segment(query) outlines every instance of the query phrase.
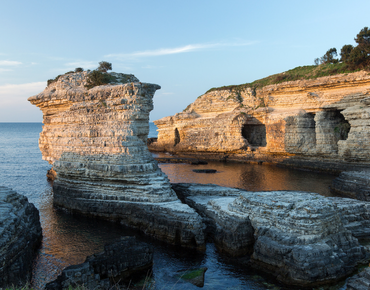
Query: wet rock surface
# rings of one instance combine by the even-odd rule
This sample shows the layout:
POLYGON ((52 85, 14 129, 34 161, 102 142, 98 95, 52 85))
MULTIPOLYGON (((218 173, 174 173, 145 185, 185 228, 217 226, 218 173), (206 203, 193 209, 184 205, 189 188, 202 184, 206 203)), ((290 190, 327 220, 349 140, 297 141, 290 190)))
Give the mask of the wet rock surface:
POLYGON ((331 190, 333 192, 340 195, 360 200, 366 201, 370 201, 370 170, 363 170, 361 171, 345 171, 340 174, 339 177, 335 178, 332 183, 331 190))
POLYGON ((39 94, 28 99, 43 111, 43 130, 40 135, 39 146, 44 159, 52 163, 56 178, 53 183, 54 204, 71 211, 118 221, 128 226, 139 229, 149 235, 173 244, 181 244, 185 246, 203 248, 204 244, 201 219, 197 213, 186 205, 182 205, 171 188, 168 179, 158 167, 146 145, 149 131, 149 114, 153 107, 153 97, 156 90, 160 89, 159 85, 140 82, 131 75, 109 73, 117 79, 116 83, 86 89, 85 85, 89 72, 82 72, 63 75, 39 94))
POLYGON ((60 276, 54 281, 47 284, 45 289, 52 290, 67 289, 70 287, 76 287, 83 286, 87 289, 111 289, 120 283, 125 283, 137 275, 145 275, 151 267, 153 263, 153 249, 144 243, 136 241, 135 237, 123 237, 118 241, 104 246, 104 252, 89 256, 84 263, 65 268, 60 276))
POLYGON ((207 234, 211 235, 219 247, 228 253, 235 253, 238 257, 252 251, 250 266, 272 274, 284 284, 309 287, 336 281, 347 276, 353 272, 358 263, 362 262, 369 258, 363 246, 361 246, 355 236, 362 236, 369 232, 369 212, 367 203, 348 199, 336 198, 327 198, 314 193, 289 191, 253 192, 213 185, 187 184, 173 184, 173 188, 181 199, 195 209, 202 217, 208 229, 207 234), (244 237, 240 233, 248 233, 244 237), (233 239, 226 239, 229 235, 233 239), (356 217, 359 212, 361 217, 356 217), (241 231, 238 227, 243 227, 241 231))
POLYGON ((42 233, 39 217, 39 212, 34 205, 28 202, 27 198, 6 187, 0 186, 0 288, 13 285, 20 286, 30 281, 32 264, 38 247, 41 245, 42 233))

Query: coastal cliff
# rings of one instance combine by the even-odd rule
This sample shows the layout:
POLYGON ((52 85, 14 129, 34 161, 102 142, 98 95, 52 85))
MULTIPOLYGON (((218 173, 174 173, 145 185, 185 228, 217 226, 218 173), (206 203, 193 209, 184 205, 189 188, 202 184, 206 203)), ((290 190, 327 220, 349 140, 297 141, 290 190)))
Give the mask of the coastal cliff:
POLYGON ((53 165, 56 177, 53 186, 55 205, 79 213, 118 221, 126 225, 140 230, 158 239, 191 247, 203 247, 204 242, 201 219, 194 210, 180 202, 171 187, 167 178, 158 167, 146 145, 146 141, 149 130, 149 113, 153 108, 152 99, 155 91, 161 87, 154 84, 142 83, 132 75, 110 73, 116 82, 87 89, 85 86, 90 72, 67 73, 51 83, 42 93, 27 99, 33 104, 39 107, 43 112, 43 129, 40 135, 39 145, 43 158, 53 165))
POLYGON ((300 158, 354 164, 362 163, 370 164, 370 145, 368 141, 370 137, 370 73, 363 71, 353 73, 343 74, 307 80, 291 81, 255 89, 248 87, 238 89, 222 88, 211 90, 198 98, 183 111, 172 116, 163 118, 154 122, 158 128, 158 141, 149 145, 150 150, 167 151, 178 153, 226 154, 231 158, 250 160, 283 161, 300 158))

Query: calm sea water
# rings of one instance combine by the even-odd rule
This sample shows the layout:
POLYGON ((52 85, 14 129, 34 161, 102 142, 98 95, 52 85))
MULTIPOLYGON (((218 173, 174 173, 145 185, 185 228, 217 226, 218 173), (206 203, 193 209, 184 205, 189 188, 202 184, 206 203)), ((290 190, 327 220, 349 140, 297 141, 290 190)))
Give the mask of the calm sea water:
MULTIPOLYGON (((39 209, 43 233, 43 242, 34 265, 33 276, 33 286, 41 290, 47 282, 55 279, 65 266, 84 262, 87 256, 102 250, 104 244, 125 235, 135 235, 140 240, 145 241, 153 245, 155 250, 153 272, 154 289, 199 289, 195 286, 178 280, 178 272, 199 267, 207 267, 205 289, 283 289, 273 282, 255 273, 251 270, 242 268, 218 253, 213 244, 209 242, 205 253, 173 247, 147 238, 134 231, 125 228, 117 224, 70 215, 60 210, 54 209, 52 205, 52 186, 46 179, 45 173, 52 166, 43 160, 38 145, 39 134, 42 129, 42 123, 0 123, 0 185, 9 187, 26 196, 39 209)), ((286 169, 270 166, 252 165, 229 163, 218 163, 214 162, 207 165, 196 166, 185 164, 160 164, 161 168, 169 177, 172 182, 182 182, 213 183, 225 186, 231 186, 253 190, 275 190, 282 189, 301 190, 317 192, 325 195, 329 195, 328 186, 334 176, 286 169), (219 171, 214 174, 197 174, 191 171, 195 168, 213 168, 219 171)), ((155 125, 151 122, 149 137, 157 137, 155 125)))

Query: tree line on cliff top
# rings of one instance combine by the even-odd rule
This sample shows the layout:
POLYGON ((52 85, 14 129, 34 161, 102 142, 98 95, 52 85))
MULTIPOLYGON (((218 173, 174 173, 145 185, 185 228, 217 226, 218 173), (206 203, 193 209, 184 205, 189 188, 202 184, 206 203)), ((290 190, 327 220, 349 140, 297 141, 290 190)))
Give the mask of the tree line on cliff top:
POLYGON ((321 57, 314 60, 315 65, 326 64, 335 64, 341 62, 347 65, 349 69, 353 70, 360 69, 370 69, 370 30, 368 27, 364 27, 357 35, 354 39, 358 46, 353 46, 348 44, 343 46, 340 52, 340 59, 337 59, 338 54, 336 48, 331 48, 321 57))

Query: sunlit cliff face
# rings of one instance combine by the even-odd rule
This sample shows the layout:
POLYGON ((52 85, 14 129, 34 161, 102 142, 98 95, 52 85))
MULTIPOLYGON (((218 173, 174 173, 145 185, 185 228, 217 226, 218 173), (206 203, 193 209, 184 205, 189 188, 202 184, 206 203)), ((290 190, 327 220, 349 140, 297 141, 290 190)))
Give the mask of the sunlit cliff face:
POLYGON ((158 141, 149 146, 154 150, 165 150, 177 152, 202 152, 235 153, 256 158, 276 154, 281 157, 300 156, 311 156, 346 161, 370 161, 370 146, 367 141, 370 136, 367 127, 370 117, 370 75, 364 71, 343 75, 345 74, 309 80, 296 81, 267 86, 253 91, 246 89, 237 92, 225 90, 212 91, 203 95, 182 112, 170 117, 163 118, 154 122, 158 127, 158 141))

